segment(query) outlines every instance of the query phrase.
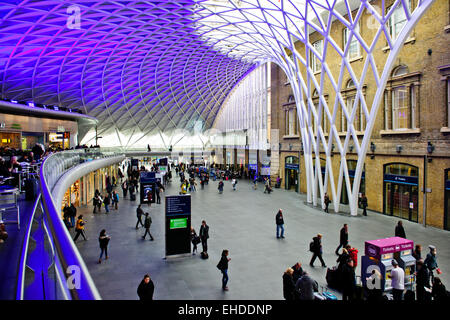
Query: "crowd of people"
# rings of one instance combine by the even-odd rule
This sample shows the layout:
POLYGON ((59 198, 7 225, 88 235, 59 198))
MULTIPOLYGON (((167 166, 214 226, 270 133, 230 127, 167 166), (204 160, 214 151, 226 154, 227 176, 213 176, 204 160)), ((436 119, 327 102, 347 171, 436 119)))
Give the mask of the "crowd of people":
MULTIPOLYGON (((323 250, 321 242, 322 234, 317 234, 312 240, 309 248, 312 255, 310 266, 314 268, 314 262, 317 257, 322 262, 322 267, 327 268, 326 281, 329 287, 342 293, 342 300, 347 301, 359 300, 380 301, 384 299, 390 299, 388 295, 384 295, 380 287, 357 284, 355 271, 358 264, 358 250, 349 244, 348 224, 344 224, 340 231, 339 244, 335 250, 337 266, 330 269, 326 265, 322 257, 323 250)), ((416 245, 412 255, 416 259, 415 284, 415 291, 405 289, 405 273, 396 259, 391 259, 392 269, 389 277, 392 285, 391 298, 396 301, 408 300, 427 301, 450 301, 450 292, 446 290, 439 276, 441 272, 437 263, 437 249, 434 245, 429 246, 430 251, 423 260, 420 243, 416 245)), ((311 300, 320 299, 317 281, 312 279, 301 267, 301 263, 297 261, 295 265, 285 271, 282 277, 283 281, 283 295, 286 300, 311 300)), ((382 276, 376 268, 372 270, 372 275, 365 280, 370 283, 381 282, 382 276)), ((277 238, 280 238, 279 231, 284 224, 281 208, 276 214, 277 238)), ((400 220, 395 228, 395 236, 406 238, 406 234, 402 223, 400 220)), ((285 233, 283 228, 281 234, 285 233)))
MULTIPOLYGON (((357 283, 356 269, 358 265, 358 249, 349 244, 349 224, 344 224, 340 230, 338 244, 334 251, 337 256, 336 267, 328 268, 323 258, 324 249, 322 245, 323 235, 319 233, 312 239, 309 248, 311 255, 309 266, 315 268, 314 263, 318 258, 323 268, 327 268, 325 280, 329 287, 341 292, 342 300, 349 301, 361 299, 372 300, 386 299, 386 295, 378 288, 363 287, 357 283)), ((448 299, 448 292, 439 277, 439 271, 435 247, 430 246, 430 252, 422 259, 421 245, 416 245, 413 255, 417 259, 416 280, 414 298, 420 301, 448 299)), ((320 285, 302 266, 301 262, 297 262, 285 271, 282 277, 283 283, 283 297, 287 300, 313 300, 325 296, 318 293, 320 285)), ((180 194, 197 191, 197 184, 196 179, 200 179, 200 184, 202 188, 208 183, 211 173, 198 167, 180 164, 173 167, 180 180, 180 194)), ((406 300, 411 299, 411 293, 404 289, 404 270, 398 266, 397 260, 393 259, 391 277, 393 289, 391 293, 394 300, 406 300)), ((208 258, 209 227, 203 219, 198 234, 193 226, 190 230, 190 240, 193 247, 192 252, 193 256, 198 253, 197 245, 202 244, 201 258, 208 258)), ((127 191, 131 194, 138 193, 138 179, 140 170, 129 170, 127 179, 119 171, 119 182, 123 190, 123 197, 127 197, 127 191)), ((64 207, 64 215, 70 228, 75 226, 76 230, 75 242, 80 235, 86 239, 84 232, 85 223, 81 214, 74 225, 73 219, 77 215, 73 205, 64 207)), ((144 211, 142 204, 138 204, 136 211, 137 218, 136 229, 141 227, 145 230, 142 239, 150 235, 150 241, 156 240, 150 232, 152 220, 149 212, 144 211)), ((139 285, 137 292, 141 300, 153 299, 155 286, 149 274, 146 274, 139 285)), ((229 260, 229 250, 224 249, 217 267, 222 275, 222 290, 228 291, 229 276, 228 272, 229 260)), ((98 262, 101 263, 103 256, 108 259, 108 243, 111 238, 104 229, 100 232, 99 239, 100 254, 98 262)), ((283 211, 280 207, 275 216, 276 232, 276 239, 285 239, 285 232, 283 211)), ((110 198, 113 203, 113 207, 117 209, 118 200, 114 203, 116 192, 107 186, 107 193, 103 198, 110 198)), ((395 236, 406 238, 406 233, 400 220, 394 231, 395 236)), ((374 281, 382 275, 375 269, 372 276, 366 281, 374 281)), ((220 193, 224 191, 224 180, 220 179, 217 185, 220 193)), ((231 187, 236 191, 237 178, 231 178, 231 187)), ((102 203, 107 211, 110 204, 103 199, 102 203)), ((100 211, 100 207, 94 205, 94 210, 100 211)), ((158 188, 164 189, 163 184, 159 183, 158 188)), ((270 178, 264 181, 270 186, 270 178)), ((102 199, 97 191, 95 197, 102 199)), ((157 167, 152 167, 152 171, 157 171, 157 167)))

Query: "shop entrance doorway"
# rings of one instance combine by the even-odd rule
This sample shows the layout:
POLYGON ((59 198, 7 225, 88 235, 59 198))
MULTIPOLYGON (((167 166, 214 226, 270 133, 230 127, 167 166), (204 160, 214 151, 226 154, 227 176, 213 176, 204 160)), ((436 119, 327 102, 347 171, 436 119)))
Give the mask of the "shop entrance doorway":
POLYGON ((389 164, 385 165, 384 174, 384 206, 383 213, 389 215, 408 220, 418 222, 418 168, 407 164, 395 163, 397 164, 389 164))
POLYGON ((289 156, 285 158, 285 189, 288 190, 294 190, 298 193, 299 187, 299 168, 298 157, 293 156, 289 156))

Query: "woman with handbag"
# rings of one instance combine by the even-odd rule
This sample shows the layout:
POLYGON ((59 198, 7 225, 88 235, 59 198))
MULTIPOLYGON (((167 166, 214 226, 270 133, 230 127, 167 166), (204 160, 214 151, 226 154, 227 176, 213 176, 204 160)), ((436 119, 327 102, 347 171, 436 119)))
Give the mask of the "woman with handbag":
POLYGON ((101 251, 98 263, 101 263, 101 259, 103 255, 104 252, 105 254, 105 259, 108 259, 108 254, 107 249, 109 241, 112 238, 106 234, 106 230, 104 229, 102 230, 101 231, 99 237, 99 243, 101 251))
POLYGON ((225 249, 224 249, 222 253, 221 259, 218 264, 217 267, 222 273, 223 277, 222 278, 222 288, 224 291, 228 291, 228 287, 226 286, 228 282, 229 279, 228 274, 228 263, 231 259, 232 258, 228 258, 229 251, 225 249))
POLYGON ((197 243, 198 245, 201 241, 199 235, 198 237, 195 230, 192 226, 191 229, 190 233, 191 239, 191 241, 193 245, 193 253, 192 253, 194 256, 197 251, 197 243))

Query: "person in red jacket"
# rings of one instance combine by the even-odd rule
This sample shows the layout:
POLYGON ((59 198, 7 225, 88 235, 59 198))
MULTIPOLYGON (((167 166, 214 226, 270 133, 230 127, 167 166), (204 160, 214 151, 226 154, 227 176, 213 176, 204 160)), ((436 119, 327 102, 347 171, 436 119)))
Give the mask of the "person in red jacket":
POLYGON ((348 244, 345 248, 347 249, 349 255, 353 262, 353 267, 355 270, 357 266, 358 256, 358 250, 355 248, 353 248, 349 245, 348 244))

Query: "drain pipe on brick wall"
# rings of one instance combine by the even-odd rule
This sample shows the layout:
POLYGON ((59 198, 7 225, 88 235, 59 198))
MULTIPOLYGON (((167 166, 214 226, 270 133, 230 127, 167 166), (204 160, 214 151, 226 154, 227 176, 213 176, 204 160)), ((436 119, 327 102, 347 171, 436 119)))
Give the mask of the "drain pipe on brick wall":
POLYGON ((428 156, 426 153, 424 156, 424 164, 423 183, 423 224, 425 228, 426 226, 426 216, 427 198, 427 187, 426 189, 427 181, 427 170, 428 156))

